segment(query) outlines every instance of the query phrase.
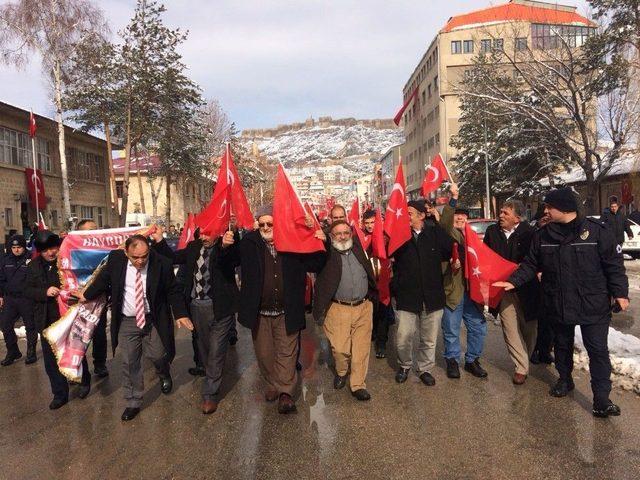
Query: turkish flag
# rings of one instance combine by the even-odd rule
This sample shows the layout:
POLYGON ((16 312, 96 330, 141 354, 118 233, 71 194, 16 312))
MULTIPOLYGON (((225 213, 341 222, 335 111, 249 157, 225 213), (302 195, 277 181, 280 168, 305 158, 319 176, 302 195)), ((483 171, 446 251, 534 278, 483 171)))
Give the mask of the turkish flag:
POLYGON ((191 213, 189 213, 178 242, 177 248, 178 250, 186 248, 189 243, 194 240, 194 236, 196 225, 195 226, 194 215, 191 213))
POLYGON ((280 163, 278 169, 275 186, 273 209, 273 237, 276 250, 280 252, 307 253, 325 251, 324 243, 315 237, 315 232, 313 228, 308 228, 305 222, 306 212, 283 167, 280 163))
POLYGON ((465 263, 465 276, 468 282, 470 297, 474 302, 497 308, 504 292, 502 288, 492 287, 493 283, 507 280, 517 268, 517 264, 508 261, 492 250, 483 243, 467 222, 465 226, 465 244, 466 248, 465 263))
POLYGON ((36 136, 37 125, 36 124, 35 117, 32 112, 30 112, 29 127, 29 134, 32 139, 36 136))
POLYGON ((379 296, 379 301, 387 306, 390 304, 391 298, 390 288, 391 274, 391 264, 390 260, 386 259, 380 259, 380 266, 379 275, 377 281, 377 285, 379 296))
POLYGON ((41 171, 38 169, 34 170, 31 168, 25 168, 25 173, 30 201, 35 208, 36 204, 38 205, 38 209, 45 210, 47 201, 46 200, 43 178, 41 171))
POLYGON ((314 222, 315 227, 313 227, 317 230, 321 229, 321 226, 313 210, 307 201, 305 201, 303 205, 305 210, 307 214, 311 216, 314 222))
POLYGON ((236 224, 237 228, 253 229, 254 219, 245 196, 233 159, 229 146, 229 144, 223 156, 218 174, 218 179, 210 202, 205 209, 196 216, 194 220, 202 233, 215 237, 223 235, 229 229, 232 213, 236 218, 236 224))
POLYGON ((405 111, 411 102, 417 95, 418 91, 418 87, 417 86, 397 113, 394 118, 394 124, 399 125, 403 115, 405 111))
POLYGON ((425 198, 432 192, 436 191, 445 180, 451 180, 448 171, 440 154, 436 154, 432 161, 430 166, 427 167, 424 179, 422 185, 422 194, 425 198))
POLYGON ((402 167, 402 163, 400 162, 393 187, 388 202, 384 224, 384 231, 390 237, 388 247, 388 254, 392 255, 398 248, 411 239, 411 234, 410 223, 407 208, 406 189, 402 167))
POLYGON ((354 201, 347 217, 348 221, 352 227, 356 227, 360 225, 360 207, 359 200, 356 198, 354 201))
POLYGON ((376 213, 374 227, 373 232, 371 236, 372 252, 372 256, 381 259, 388 259, 385 246, 384 233, 383 229, 384 229, 382 217, 379 209, 376 209, 376 213))

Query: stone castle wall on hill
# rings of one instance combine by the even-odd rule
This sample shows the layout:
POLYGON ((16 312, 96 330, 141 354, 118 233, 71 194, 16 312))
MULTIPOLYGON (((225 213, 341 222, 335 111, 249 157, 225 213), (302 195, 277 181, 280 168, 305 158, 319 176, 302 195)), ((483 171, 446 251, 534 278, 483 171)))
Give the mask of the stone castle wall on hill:
POLYGON ((271 138, 284 133, 306 129, 315 127, 326 128, 334 126, 348 126, 361 125, 367 127, 381 130, 386 129, 398 129, 392 119, 364 119, 360 120, 353 118, 332 119, 329 115, 316 119, 310 118, 305 121, 291 124, 282 124, 274 128, 266 129, 247 129, 242 131, 242 137, 247 138, 271 138))

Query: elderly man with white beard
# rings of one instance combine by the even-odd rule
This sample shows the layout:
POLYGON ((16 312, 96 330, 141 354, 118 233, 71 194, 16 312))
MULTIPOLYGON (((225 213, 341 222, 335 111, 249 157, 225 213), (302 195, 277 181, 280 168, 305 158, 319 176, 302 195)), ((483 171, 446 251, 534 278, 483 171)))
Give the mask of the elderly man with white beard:
MULTIPOLYGON (((318 272, 324 263, 324 252, 306 254, 277 252, 273 239, 273 214, 271 206, 259 207, 256 217, 258 230, 246 233, 238 245, 232 235, 224 235, 222 242, 223 250, 222 261, 241 266, 241 283, 238 322, 251 330, 257 362, 266 385, 264 396, 267 402, 278 401, 278 412, 284 414, 296 412, 294 399, 297 376, 296 363, 299 346, 298 337, 301 330, 305 328, 305 300, 306 272, 318 272)), ((318 239, 325 240, 325 234, 319 229, 315 234, 318 239)), ((312 227, 313 221, 309 217, 307 225, 312 227)))
POLYGON ((336 375, 334 379, 334 389, 340 389, 345 387, 349 368, 351 372, 349 380, 351 393, 358 400, 365 401, 372 398, 367 390, 365 381, 368 369, 372 328, 373 305, 377 300, 377 288, 373 269, 359 242, 354 242, 352 238, 352 229, 345 220, 333 221, 330 229, 331 245, 327 253, 326 264, 318 276, 315 286, 315 296, 313 310, 315 320, 321 325, 330 344, 335 363, 336 375))

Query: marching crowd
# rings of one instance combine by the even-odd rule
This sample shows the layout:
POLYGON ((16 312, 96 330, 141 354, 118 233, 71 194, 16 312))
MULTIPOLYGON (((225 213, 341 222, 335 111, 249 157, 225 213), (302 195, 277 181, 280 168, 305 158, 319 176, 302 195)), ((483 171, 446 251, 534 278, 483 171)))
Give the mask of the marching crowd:
MULTIPOLYGON (((377 258, 368 239, 380 217, 370 210, 363 214, 362 225, 350 225, 344 207, 335 205, 324 228, 316 229, 314 236, 325 243, 326 251, 306 254, 278 252, 273 241, 274 213, 269 205, 257 210, 255 231, 231 229, 218 239, 201 233, 182 250, 171 249, 159 228, 150 237, 132 235, 122 249, 111 251, 105 265, 85 289, 73 293, 82 303, 106 294, 109 299, 111 347, 119 350, 123 365, 124 421, 132 420, 140 411, 144 389, 142 355, 153 363, 164 395, 172 391, 171 363, 175 355, 175 327, 192 331, 195 366, 188 372, 203 376, 201 410, 205 415, 217 411, 227 349, 237 341, 236 320, 251 331, 256 358, 264 381, 264 399, 276 403, 280 414, 294 412, 299 367, 300 333, 305 327, 308 307, 329 342, 335 365, 333 387, 340 390, 348 384, 352 397, 363 402, 371 398, 366 382, 372 339, 376 358, 386 358, 390 326, 396 322, 395 347, 398 365, 394 380, 403 384, 413 370, 425 386, 435 386, 436 345, 441 330, 447 378, 460 379, 460 368, 480 379, 488 376, 481 363, 487 327, 483 306, 472 301, 465 272, 465 226, 470 212, 458 203, 458 188, 451 184, 449 202, 441 211, 427 200, 408 201, 411 237, 387 259, 377 258), (463 322, 466 330, 466 352, 462 352, 461 331, 463 322), (312 302, 307 293, 314 278, 312 302)), ((555 363, 559 377, 549 394, 562 398, 575 388, 572 378, 574 330, 579 325, 589 358, 594 416, 620 415, 620 408, 609 400, 611 367, 606 340, 612 311, 628 308, 628 287, 618 230, 606 223, 582 215, 578 197, 567 187, 549 191, 544 200, 544 213, 533 227, 524 218, 523 203, 513 199, 501 205, 498 223, 489 226, 483 241, 495 252, 519 267, 506 281, 493 284, 506 290, 497 308, 491 310, 501 323, 506 347, 514 365, 513 384, 525 385, 531 363, 555 363)), ((8 353, 1 366, 9 366, 21 357, 13 324, 21 317, 27 330, 26 364, 35 363, 38 333, 61 318, 56 300, 61 288, 56 261, 62 238, 47 230, 37 232, 33 244, 39 255, 30 261, 24 237, 15 234, 9 242, 10 250, 0 262, 0 320, 8 353)), ((58 409, 69 401, 69 386, 47 341, 41 341, 43 361, 54 394, 49 408, 58 409)), ((107 377, 107 312, 105 308, 92 341, 94 374, 107 377)), ((90 392, 91 376, 86 356, 77 396, 84 399, 90 392)), ((77 226, 90 231, 98 227, 88 219, 77 226)), ((315 229, 315 219, 307 217, 307 228, 315 229)))

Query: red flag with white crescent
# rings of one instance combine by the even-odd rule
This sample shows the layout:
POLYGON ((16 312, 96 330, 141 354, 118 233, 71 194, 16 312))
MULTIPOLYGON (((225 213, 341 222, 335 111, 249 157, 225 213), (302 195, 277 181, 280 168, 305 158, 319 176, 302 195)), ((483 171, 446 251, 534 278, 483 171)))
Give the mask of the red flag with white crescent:
POLYGON ((43 179, 41 171, 39 169, 35 170, 31 168, 25 168, 25 173, 29 198, 35 209, 36 202, 37 201, 38 208, 44 210, 46 207, 46 198, 43 179))
POLYGON ((29 135, 32 139, 36 136, 36 132, 37 128, 35 117, 33 113, 34 112, 30 112, 29 127, 29 135))
POLYGON ((425 198, 432 192, 436 191, 444 181, 451 179, 445 164, 440 154, 436 154, 431 163, 426 169, 425 176, 422 185, 422 194, 425 198))
POLYGON ((194 240, 195 228, 194 215, 191 213, 189 213, 178 242, 177 249, 180 250, 185 248, 190 242, 194 240))
POLYGON ((387 206, 384 224, 384 231, 389 236, 388 255, 392 255, 398 248, 411 239, 411 235, 410 222, 408 214, 408 208, 406 196, 406 189, 401 160, 397 172, 395 182, 392 189, 387 206))

